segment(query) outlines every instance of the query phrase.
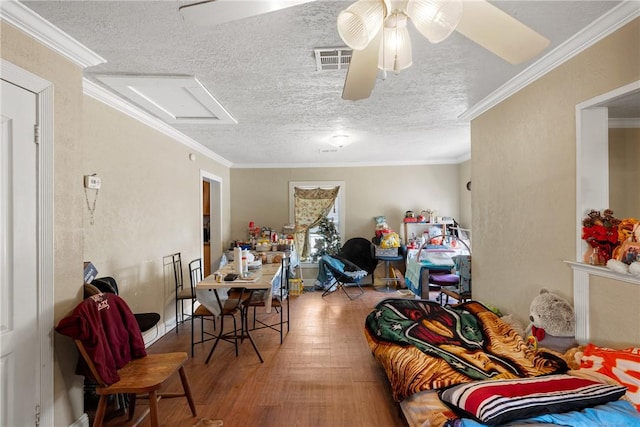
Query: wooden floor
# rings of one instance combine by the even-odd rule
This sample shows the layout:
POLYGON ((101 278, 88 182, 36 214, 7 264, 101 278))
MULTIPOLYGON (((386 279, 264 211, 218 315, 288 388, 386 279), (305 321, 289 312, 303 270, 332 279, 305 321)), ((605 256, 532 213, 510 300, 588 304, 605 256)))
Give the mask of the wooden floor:
MULTIPOLYGON (((222 419, 228 427, 288 426, 321 427, 356 426, 407 427, 397 403, 393 401, 387 379, 382 368, 373 356, 366 342, 363 331, 365 318, 377 302, 392 295, 366 286, 366 293, 351 302, 342 291, 333 292, 322 299, 321 292, 306 292, 299 296, 291 298, 291 330, 281 346, 278 333, 267 329, 253 332, 253 336, 264 359, 261 365, 248 340, 239 345, 239 357, 235 356, 232 344, 220 342, 209 364, 204 363, 213 342, 197 345, 194 358, 190 359, 186 367, 198 413, 196 418, 192 417, 185 398, 160 400, 159 406, 161 426, 191 427, 201 418, 222 419)), ((151 353, 178 351, 190 351, 190 323, 179 326, 179 335, 172 330, 147 350, 151 353)), ((106 422, 107 426, 125 426, 124 418, 114 418, 106 422)), ((177 392, 181 387, 177 379, 165 388, 177 392)), ((136 412, 146 409, 144 401, 140 401, 136 412)), ((141 425, 149 426, 148 417, 141 425)))

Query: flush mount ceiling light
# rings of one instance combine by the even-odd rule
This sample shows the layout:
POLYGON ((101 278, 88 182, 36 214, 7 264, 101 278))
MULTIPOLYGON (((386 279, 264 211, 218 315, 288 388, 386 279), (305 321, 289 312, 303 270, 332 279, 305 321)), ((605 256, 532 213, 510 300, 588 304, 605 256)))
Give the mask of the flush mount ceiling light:
POLYGON ((411 20, 416 29, 431 43, 441 43, 455 30, 510 63, 519 64, 536 56, 549 45, 549 40, 485 0, 466 1, 463 8, 463 0, 407 0, 403 1, 381 0, 358 0, 340 13, 337 18, 337 29, 341 38, 353 51, 342 95, 342 99, 355 100, 366 98, 371 94, 377 75, 377 69, 398 72, 412 65, 411 44, 406 21, 411 20))
POLYGON ((341 134, 337 134, 339 135, 334 135, 329 139, 328 143, 334 147, 338 148, 342 148, 347 146, 351 143, 349 135, 341 134))

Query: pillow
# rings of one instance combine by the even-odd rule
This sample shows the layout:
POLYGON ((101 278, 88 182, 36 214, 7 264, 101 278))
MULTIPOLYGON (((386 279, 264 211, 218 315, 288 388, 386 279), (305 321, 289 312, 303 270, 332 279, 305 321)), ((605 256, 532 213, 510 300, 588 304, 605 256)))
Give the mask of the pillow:
POLYGON ((640 348, 630 348, 618 350, 596 346, 592 344, 588 344, 585 348, 582 356, 580 360, 580 369, 587 369, 595 371, 605 375, 613 379, 628 388, 626 395, 640 413, 640 348))
POLYGON ((562 374, 536 377, 480 381, 461 384, 439 391, 440 399, 465 416, 490 425, 499 425, 513 420, 533 417, 545 414, 575 411, 616 400, 623 396, 626 390, 624 386, 603 384, 592 380, 562 374))

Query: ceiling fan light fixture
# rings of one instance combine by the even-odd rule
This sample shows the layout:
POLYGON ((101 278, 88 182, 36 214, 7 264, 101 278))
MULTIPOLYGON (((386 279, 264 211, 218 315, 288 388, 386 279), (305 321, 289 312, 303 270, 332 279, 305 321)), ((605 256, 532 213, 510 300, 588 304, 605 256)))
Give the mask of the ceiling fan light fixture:
POLYGON ((339 34, 346 45, 356 50, 361 50, 365 48, 377 34, 383 24, 385 13, 385 3, 381 0, 358 0, 347 8, 339 13, 337 20, 337 26, 339 34))
POLYGON ((378 64, 378 68, 384 71, 392 71, 396 74, 412 65, 412 51, 411 42, 407 26, 407 17, 403 12, 395 11, 385 19, 384 23, 382 43, 381 42, 378 64))
POLYGON ((433 44, 439 43, 448 37, 456 28, 462 16, 463 8, 461 0, 409 0, 406 7, 407 13, 417 30, 433 44))

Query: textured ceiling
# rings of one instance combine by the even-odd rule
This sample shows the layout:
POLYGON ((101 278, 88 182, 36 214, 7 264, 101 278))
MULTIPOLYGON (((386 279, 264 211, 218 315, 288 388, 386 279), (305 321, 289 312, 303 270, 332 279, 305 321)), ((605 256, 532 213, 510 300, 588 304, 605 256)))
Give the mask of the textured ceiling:
MULTIPOLYGON (((468 159, 470 150, 469 124, 458 119, 460 115, 540 58, 514 67, 456 32, 441 44, 431 45, 409 24, 413 49, 413 65, 398 75, 390 74, 383 81, 380 77, 370 98, 353 102, 340 99, 346 71, 316 71, 314 48, 343 46, 336 29, 336 17, 351 1, 317 1, 272 13, 206 28, 193 26, 183 20, 177 9, 184 1, 24 1, 25 5, 105 59, 106 63, 85 70, 86 77, 100 84, 92 75, 110 73, 156 74, 179 74, 195 76, 237 120, 237 124, 213 125, 172 125, 178 130, 231 162, 235 166, 295 166, 456 163, 468 159), (335 134, 349 134, 350 146, 336 149, 327 143, 335 134)), ((613 1, 498 1, 492 3, 551 40, 547 53, 620 2, 613 1)))

